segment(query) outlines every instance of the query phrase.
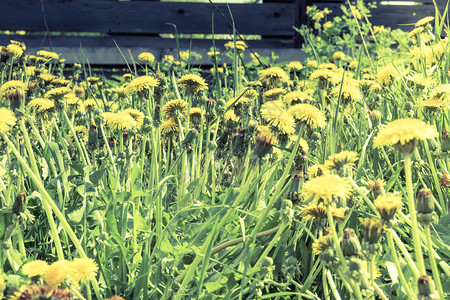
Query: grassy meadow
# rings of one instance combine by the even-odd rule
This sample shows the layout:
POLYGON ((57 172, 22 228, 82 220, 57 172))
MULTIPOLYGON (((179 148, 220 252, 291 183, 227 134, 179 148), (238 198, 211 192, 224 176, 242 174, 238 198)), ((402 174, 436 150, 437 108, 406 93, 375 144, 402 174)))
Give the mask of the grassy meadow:
POLYGON ((107 78, 93 72, 88 63, 65 65, 64 54, 44 50, 29 54, 21 40, 0 47, 0 300, 56 299, 110 299, 448 299, 450 292, 450 219, 449 212, 450 162, 450 50, 447 11, 417 21, 411 32, 370 25, 370 9, 359 5, 342 5, 339 17, 330 18, 331 10, 308 7, 307 12, 311 25, 296 29, 305 40, 301 50, 308 55, 305 61, 278 62, 276 54, 262 58, 236 34, 231 41, 214 39, 208 53, 213 68, 207 70, 191 63, 199 54, 179 50, 177 56, 154 57, 153 53, 143 52, 129 69, 107 78), (253 60, 247 62, 241 58, 249 53, 253 60))

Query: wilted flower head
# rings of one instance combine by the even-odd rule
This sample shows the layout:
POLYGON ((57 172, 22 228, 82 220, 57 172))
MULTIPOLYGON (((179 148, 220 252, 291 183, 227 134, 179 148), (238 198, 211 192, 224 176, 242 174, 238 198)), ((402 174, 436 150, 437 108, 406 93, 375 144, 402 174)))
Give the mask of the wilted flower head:
POLYGON ((269 131, 263 131, 265 132, 260 132, 256 137, 256 144, 254 152, 259 158, 263 158, 265 155, 271 151, 273 146, 277 141, 274 135, 269 131))
POLYGON ((363 228, 363 233, 365 241, 370 245, 370 244, 374 244, 378 243, 379 239, 381 236, 383 229, 383 223, 380 219, 374 218, 367 218, 363 219, 360 219, 361 225, 363 228))

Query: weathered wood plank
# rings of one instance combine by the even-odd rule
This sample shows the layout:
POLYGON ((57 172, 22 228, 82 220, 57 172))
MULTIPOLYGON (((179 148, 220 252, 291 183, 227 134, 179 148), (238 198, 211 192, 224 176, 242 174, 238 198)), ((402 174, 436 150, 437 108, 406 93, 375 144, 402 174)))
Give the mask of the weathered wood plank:
MULTIPOLYGON (((412 6, 396 5, 379 5, 377 8, 371 9, 371 16, 368 20, 374 25, 384 25, 385 27, 398 28, 408 31, 413 29, 415 23, 422 18, 428 16, 435 16, 435 9, 433 5, 416 5, 412 6)), ((327 17, 330 19, 341 14, 340 4, 336 3, 327 3, 323 2, 314 4, 320 9, 329 8, 333 13, 327 17)), ((444 11, 444 7, 440 7, 441 11, 444 11)))
MULTIPOLYGON (((114 42, 115 41, 124 55, 131 62, 129 58, 129 49, 136 61, 139 54, 145 51, 153 53, 157 60, 161 60, 164 55, 176 55, 177 51, 176 43, 175 39, 163 39, 156 37, 115 37, 114 40, 110 37, 72 37, 54 36, 52 38, 53 50, 67 60, 67 63, 82 62, 81 51, 81 47, 85 58, 92 64, 97 66, 106 65, 126 65, 122 57, 114 42)), ((254 51, 263 56, 271 56, 272 51, 280 57, 280 61, 299 60, 304 59, 304 55, 299 48, 294 48, 293 40, 252 40, 246 41, 254 51)), ((212 41, 205 39, 196 39, 190 40, 180 39, 180 46, 181 50, 192 50, 204 56, 201 60, 193 61, 198 65, 210 65, 211 63, 207 54, 212 46, 212 41)), ((26 43, 28 54, 34 54, 39 50, 45 49, 49 50, 48 45, 43 36, 23 36, 11 35, 9 36, 0 36, 0 45, 7 45, 10 39, 12 39, 26 43)), ((226 40, 215 40, 216 46, 219 51, 223 53, 226 40)), ((249 51, 246 51, 246 59, 250 61, 249 51)), ((225 59, 224 62, 232 62, 225 59)))
MULTIPOLYGON (((215 33, 229 34, 231 30, 229 25, 210 3, 163 2, 143 1, 134 2, 114 1, 82 0, 45 0, 44 4, 47 21, 50 31, 84 32, 123 33, 145 34, 162 33, 174 33, 174 28, 167 23, 175 24, 179 33, 211 33, 212 23, 212 15, 214 14, 214 27, 215 33)), ((245 34, 278 35, 282 36, 293 35, 292 25, 295 19, 295 3, 269 3, 265 4, 230 4, 238 32, 245 34)), ((35 0, 1 0, 0 5, 0 29, 38 31, 45 31, 41 13, 40 2, 35 0)), ((218 8, 229 18, 228 10, 226 4, 217 4, 218 8)))

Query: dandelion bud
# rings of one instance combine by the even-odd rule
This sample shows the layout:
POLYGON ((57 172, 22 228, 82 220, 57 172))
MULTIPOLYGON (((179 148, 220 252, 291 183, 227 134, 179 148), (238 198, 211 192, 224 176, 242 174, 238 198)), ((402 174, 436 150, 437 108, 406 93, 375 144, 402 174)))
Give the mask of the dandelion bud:
POLYGON ((235 128, 233 133, 232 140, 232 152, 234 156, 242 157, 245 153, 247 148, 247 145, 245 141, 246 134, 246 130, 244 129, 239 129, 235 128))
POLYGON ((418 215, 418 219, 423 225, 428 225, 432 222, 437 221, 438 217, 435 211, 434 206, 434 201, 431 189, 426 188, 422 188, 418 193, 416 199, 416 208, 418 215))
POLYGON ((342 249, 344 256, 348 257, 355 256, 359 255, 361 252, 361 246, 357 236, 352 228, 348 228, 344 229, 343 239, 341 243, 342 245, 342 249))
POLYGON ((384 193, 384 181, 381 179, 377 179, 374 181, 369 181, 368 184, 369 192, 373 199, 375 199, 384 193))
POLYGON ((15 199, 15 201, 12 208, 13 213, 17 214, 18 216, 23 210, 23 206, 26 202, 26 195, 25 191, 21 191, 17 196, 15 199))
POLYGON ((374 218, 367 218, 361 220, 361 224, 363 228, 363 233, 365 242, 369 244, 377 244, 381 236, 383 228, 383 224, 381 220, 374 218))
POLYGON ((404 104, 404 109, 405 111, 409 111, 413 110, 414 106, 414 104, 412 102, 408 101, 407 100, 404 104))
POLYGON ((447 130, 444 127, 441 132, 441 151, 444 152, 450 152, 450 139, 449 139, 447 130))
POLYGON ((191 149, 192 147, 192 142, 197 135, 199 131, 198 130, 196 125, 196 128, 191 129, 187 134, 183 142, 182 141, 182 145, 184 148, 191 149))
POLYGON ((423 275, 419 277, 418 282, 418 299, 422 300, 426 300, 439 299, 439 296, 436 290, 435 291, 435 286, 434 282, 430 276, 426 275, 423 275))
POLYGON ((161 123, 161 107, 160 105, 156 105, 155 108, 154 119, 154 123, 157 128, 161 123))
POLYGON ((276 143, 276 139, 274 135, 270 132, 262 132, 257 135, 256 140, 256 146, 254 151, 256 155, 260 158, 262 158, 268 153, 272 150, 274 143, 276 143))
POLYGON ((449 173, 445 173, 441 176, 440 181, 441 188, 442 187, 450 187, 450 175, 449 173))
POLYGON ((402 205, 402 202, 401 197, 395 194, 390 193, 385 195, 381 195, 377 197, 374 203, 383 221, 388 222, 392 220, 395 214, 399 209, 402 205))
POLYGON ((116 141, 113 137, 109 137, 108 139, 108 143, 111 148, 114 148, 116 145, 116 141))
POLYGON ((381 112, 377 110, 372 110, 374 111, 369 111, 368 115, 370 120, 372 123, 372 127, 376 127, 380 124, 381 118, 381 112))
POLYGON ((348 276, 352 278, 354 281, 359 282, 360 282, 363 277, 363 275, 365 271, 361 264, 361 260, 355 257, 352 257, 348 262, 347 267, 348 265, 348 268, 346 272, 348 276))
POLYGON ((299 194, 300 184, 302 180, 303 182, 303 174, 299 172, 295 174, 294 174, 290 187, 289 191, 286 193, 286 197, 293 202, 299 202, 300 198, 300 192, 299 194))
POLYGON ((97 126, 94 125, 96 124, 91 124, 89 129, 88 138, 88 145, 91 147, 96 147, 98 141, 97 126))

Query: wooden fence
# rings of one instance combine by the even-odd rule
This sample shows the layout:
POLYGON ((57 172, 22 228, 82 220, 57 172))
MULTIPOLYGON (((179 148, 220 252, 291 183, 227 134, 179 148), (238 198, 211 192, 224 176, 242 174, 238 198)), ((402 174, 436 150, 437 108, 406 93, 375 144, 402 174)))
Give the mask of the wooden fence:
MULTIPOLYGON (((146 51, 152 52, 158 59, 167 54, 176 54, 177 44, 175 38, 163 38, 162 36, 175 33, 175 27, 178 34, 209 34, 232 34, 230 11, 233 18, 236 30, 243 35, 258 35, 261 39, 247 41, 253 50, 264 56, 270 56, 271 51, 275 51, 281 60, 301 59, 302 54, 299 48, 300 38, 293 28, 306 24, 305 6, 313 4, 308 0, 267 0, 262 3, 240 4, 220 4, 181 2, 165 2, 145 0, 123 1, 109 0, 0 0, 0 30, 25 30, 27 35, 0 35, 0 45, 6 45, 12 39, 25 42, 30 54, 42 49, 51 50, 64 55, 68 63, 81 62, 81 48, 85 57, 91 64, 104 66, 125 64, 118 47, 129 60, 131 54, 135 59, 139 53, 146 51), (50 40, 46 33, 50 32, 50 40)), ((420 4, 414 6, 392 5, 383 5, 379 3, 377 9, 372 10, 372 24, 407 28, 401 24, 412 24, 422 17, 429 15, 434 16, 434 6, 431 0, 413 0, 420 4)), ((197 63, 206 63, 206 55, 213 43, 210 39, 190 38, 179 38, 181 48, 185 50, 190 49, 203 55, 205 59, 197 63)), ((321 9, 328 7, 337 15, 340 11, 340 5, 345 3, 341 1, 315 1, 313 2, 321 9)), ((226 40, 216 40, 217 47, 222 48, 226 40)), ((440 3, 440 8, 443 13, 445 4, 440 3)))

